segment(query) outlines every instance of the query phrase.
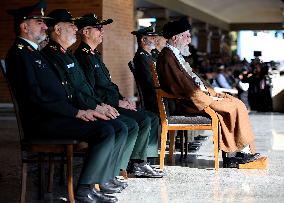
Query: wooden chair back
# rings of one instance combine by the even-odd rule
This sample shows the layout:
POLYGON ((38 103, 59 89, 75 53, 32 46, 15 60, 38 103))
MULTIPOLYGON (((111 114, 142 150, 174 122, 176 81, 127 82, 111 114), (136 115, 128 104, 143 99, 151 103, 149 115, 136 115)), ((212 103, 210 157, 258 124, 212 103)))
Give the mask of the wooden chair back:
POLYGON ((131 70, 132 74, 133 74, 137 89, 139 100, 138 108, 139 106, 139 108, 143 108, 145 107, 144 105, 144 101, 143 96, 142 89, 139 82, 138 81, 137 73, 135 67, 134 63, 133 61, 129 61, 128 65, 130 70, 131 70))
MULTIPOLYGON (((156 90, 156 93, 161 122, 162 129, 161 138, 160 164, 160 168, 164 168, 164 164, 165 152, 167 136, 168 131, 183 130, 213 130, 214 154, 215 164, 214 166, 217 171, 219 167, 218 151, 219 153, 218 136, 218 127, 219 123, 218 118, 215 112, 210 107, 206 107, 203 112, 200 113, 200 115, 188 116, 172 116, 167 113, 167 109, 165 105, 165 99, 185 99, 183 98, 178 98, 175 96, 166 92, 161 89, 158 75, 155 64, 151 67, 151 71, 153 80, 153 84, 156 90)), ((174 134, 170 133, 170 147, 169 158, 172 163, 173 161, 173 154, 174 138, 174 134)))

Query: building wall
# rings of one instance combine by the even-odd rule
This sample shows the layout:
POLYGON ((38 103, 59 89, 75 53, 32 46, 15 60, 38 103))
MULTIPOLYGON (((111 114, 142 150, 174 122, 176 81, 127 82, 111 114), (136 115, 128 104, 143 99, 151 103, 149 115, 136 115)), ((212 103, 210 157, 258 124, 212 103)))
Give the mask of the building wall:
POLYGON ((134 89, 134 85, 133 76, 131 72, 128 67, 128 62, 133 59, 134 53, 134 39, 132 34, 130 34, 134 27, 134 4, 133 0, 119 0, 113 1, 107 0, 103 0, 103 10, 102 14, 104 19, 111 18, 115 21, 112 24, 105 26, 104 32, 103 51, 103 55, 104 61, 106 65, 109 69, 112 75, 112 79, 119 87, 123 96, 133 96, 134 89))
MULTIPOLYGON (((113 81, 118 84, 123 95, 128 96, 132 96, 134 87, 133 77, 128 69, 127 62, 133 58, 134 50, 134 42, 133 38, 130 34, 134 27, 134 15, 133 0, 119 0, 115 1, 105 0, 46 0, 47 4, 47 13, 52 10, 58 8, 65 8, 69 10, 74 17, 82 15, 87 13, 94 12, 99 16, 105 18, 112 18, 115 22, 105 28, 105 37, 102 50, 104 60, 111 73, 113 81)), ((27 0, 23 1, 19 0, 2 0, 0 10, 0 59, 4 59, 9 48, 12 44, 15 37, 13 30, 13 18, 6 13, 6 9, 12 9, 34 4, 38 0, 27 0)), ((8 90, 2 75, 0 73, 0 103, 10 101, 8 90)))

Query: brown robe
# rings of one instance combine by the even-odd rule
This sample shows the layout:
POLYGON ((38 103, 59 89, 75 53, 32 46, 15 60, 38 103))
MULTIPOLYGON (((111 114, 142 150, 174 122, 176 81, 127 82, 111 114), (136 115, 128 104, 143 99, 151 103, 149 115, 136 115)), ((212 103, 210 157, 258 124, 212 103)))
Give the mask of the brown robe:
POLYGON ((192 113, 197 111, 202 112, 205 107, 209 106, 217 113, 220 123, 219 143, 220 149, 226 152, 232 152, 239 151, 245 147, 243 146, 249 145, 252 153, 255 153, 254 136, 249 119, 247 110, 244 104, 238 99, 229 95, 217 94, 212 88, 205 84, 208 89, 209 93, 203 92, 194 82, 192 78, 182 67, 179 63, 174 54, 170 49, 166 47, 160 53, 157 63, 157 70, 162 89, 167 92, 179 97, 188 98, 188 101, 184 100, 178 103, 178 105, 182 106, 182 113, 187 114, 192 113), (210 96, 221 97, 224 99, 222 100, 214 101, 210 96))

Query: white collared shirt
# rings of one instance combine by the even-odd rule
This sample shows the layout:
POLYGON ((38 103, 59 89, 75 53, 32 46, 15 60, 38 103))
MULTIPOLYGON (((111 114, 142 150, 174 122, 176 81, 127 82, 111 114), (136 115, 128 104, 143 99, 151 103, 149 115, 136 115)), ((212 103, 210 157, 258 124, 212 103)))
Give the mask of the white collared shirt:
POLYGON ((29 43, 34 49, 38 50, 39 45, 34 42, 31 41, 22 37, 19 37, 29 43))

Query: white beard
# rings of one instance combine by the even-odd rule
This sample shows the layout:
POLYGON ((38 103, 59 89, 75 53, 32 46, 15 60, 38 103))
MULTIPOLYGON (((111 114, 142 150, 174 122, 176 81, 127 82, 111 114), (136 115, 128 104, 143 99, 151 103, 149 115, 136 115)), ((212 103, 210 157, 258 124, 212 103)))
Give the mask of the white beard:
POLYGON ((189 56, 190 55, 189 46, 188 45, 183 43, 180 41, 178 41, 176 45, 176 48, 180 51, 183 56, 189 56))
POLYGON ((189 48, 187 45, 185 46, 178 47, 179 50, 183 56, 189 56, 190 54, 189 48))

